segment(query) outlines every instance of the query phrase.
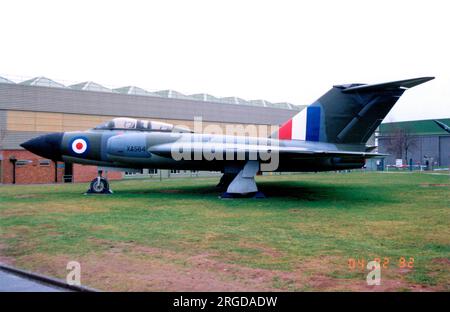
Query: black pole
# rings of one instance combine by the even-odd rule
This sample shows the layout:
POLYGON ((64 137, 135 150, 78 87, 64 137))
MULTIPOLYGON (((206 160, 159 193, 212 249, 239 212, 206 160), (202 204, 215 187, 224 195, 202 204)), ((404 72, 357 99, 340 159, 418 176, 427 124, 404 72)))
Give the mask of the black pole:
POLYGON ((13 165, 13 184, 17 183, 16 182, 16 163, 14 160, 13 165))
POLYGON ((58 169, 57 166, 57 161, 54 161, 55 168, 54 171, 54 182, 56 183, 58 182, 57 177, 57 172, 58 174, 57 169, 58 169))

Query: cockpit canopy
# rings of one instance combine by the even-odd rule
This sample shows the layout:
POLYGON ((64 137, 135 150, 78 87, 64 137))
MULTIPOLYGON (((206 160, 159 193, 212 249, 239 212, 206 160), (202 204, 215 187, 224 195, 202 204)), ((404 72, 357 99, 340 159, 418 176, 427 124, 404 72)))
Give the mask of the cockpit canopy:
POLYGON ((178 132, 191 132, 189 129, 162 122, 156 121, 141 120, 130 118, 126 118, 122 117, 120 118, 115 118, 98 126, 95 127, 94 130, 126 130, 145 131, 178 132))

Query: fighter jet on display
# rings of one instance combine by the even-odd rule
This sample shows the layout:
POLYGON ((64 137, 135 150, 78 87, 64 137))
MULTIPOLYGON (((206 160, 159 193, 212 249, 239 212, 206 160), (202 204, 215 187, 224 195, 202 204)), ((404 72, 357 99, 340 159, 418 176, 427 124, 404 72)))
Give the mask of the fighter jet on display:
POLYGON ((449 133, 450 133, 450 127, 443 123, 437 120, 434 120, 435 123, 441 128, 445 131, 449 133))
MULTIPOLYGON (((20 145, 30 151, 43 157, 57 161, 99 166, 102 170, 111 170, 116 167, 128 170, 145 168, 219 171, 224 172, 219 184, 227 189, 222 197, 249 195, 263 196, 258 190, 254 177, 260 171, 300 172, 331 171, 364 167, 366 158, 376 157, 382 154, 373 153, 375 146, 365 146, 368 140, 406 89, 434 79, 432 76, 412 79, 378 84, 354 84, 336 85, 318 100, 281 125, 279 129, 268 137, 227 135, 194 133, 184 128, 154 121, 145 121, 127 118, 116 118, 87 131, 56 133, 39 136, 20 145)), ((91 182, 90 192, 97 193, 109 192, 109 183, 99 172, 99 176, 91 182)))

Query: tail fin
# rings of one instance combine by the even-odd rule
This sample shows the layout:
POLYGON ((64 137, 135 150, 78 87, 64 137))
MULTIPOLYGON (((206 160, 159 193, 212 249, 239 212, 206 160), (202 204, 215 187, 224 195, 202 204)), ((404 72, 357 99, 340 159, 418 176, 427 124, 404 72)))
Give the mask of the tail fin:
POLYGON ((364 144, 370 137, 406 89, 410 88, 433 79, 435 77, 423 77, 412 79, 371 85, 361 84, 337 85, 312 104, 282 125, 278 131, 278 138, 299 140, 316 141, 335 143, 364 144))

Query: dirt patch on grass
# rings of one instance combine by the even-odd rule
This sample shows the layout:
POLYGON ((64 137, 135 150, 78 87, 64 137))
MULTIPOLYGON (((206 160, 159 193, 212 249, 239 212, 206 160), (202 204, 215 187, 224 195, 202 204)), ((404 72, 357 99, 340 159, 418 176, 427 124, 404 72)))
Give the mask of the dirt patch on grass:
POLYGON ((424 183, 419 185, 422 187, 450 187, 450 184, 446 184, 440 183, 436 184, 436 183, 434 184, 428 183, 424 183))
POLYGON ((446 265, 450 266, 450 258, 436 258, 432 260, 433 263, 438 264, 446 265))
POLYGON ((406 275, 412 272, 410 269, 396 269, 382 270, 381 281, 381 285, 377 285, 371 286, 367 285, 366 277, 369 271, 360 269, 351 270, 346 263, 342 261, 342 258, 335 256, 321 256, 316 259, 304 260, 301 264, 300 269, 295 270, 295 272, 302 272, 308 276, 306 279, 306 289, 321 291, 367 291, 372 292, 407 291, 441 291, 443 288, 439 286, 431 286, 415 284, 406 280, 406 275))
POLYGON ((49 255, 38 253, 21 257, 20 263, 40 273, 63 278, 67 272, 65 270, 68 261, 74 260, 80 262, 82 273, 82 283, 99 289, 117 291, 267 291, 286 290, 285 285, 292 284, 293 277, 291 272, 284 272, 262 269, 256 269, 234 264, 225 263, 213 258, 214 254, 203 253, 205 254, 190 255, 173 251, 139 245, 131 241, 118 243, 99 239, 93 239, 89 242, 103 246, 103 252, 76 257, 65 255, 49 255), (274 285, 274 280, 278 281, 278 285, 274 285))
POLYGON ((21 194, 13 196, 13 198, 18 199, 37 198, 41 197, 43 197, 35 194, 21 194))
MULTIPOLYGON (((397 272, 383 275, 381 286, 368 286, 365 279, 366 273, 361 273, 361 277, 357 276, 343 278, 330 276, 332 272, 346 272, 345 266, 339 257, 329 256, 322 256, 317 259, 308 259, 300 262, 298 266, 291 271, 287 271, 253 268, 243 265, 225 262, 213 253, 189 254, 163 249, 139 245, 133 241, 115 242, 99 239, 91 239, 90 243, 102 246, 102 251, 81 256, 60 255, 52 255, 37 253, 20 257, 19 263, 28 269, 60 278, 65 278, 67 262, 75 260, 81 264, 82 284, 103 290, 118 291, 281 291, 304 290, 337 291, 397 291, 401 290, 424 291, 438 290, 435 288, 411 284, 401 277, 408 272, 397 272)), ((250 244, 252 248, 258 247, 268 254, 274 251, 266 246, 250 244)), ((279 256, 275 251, 274 257, 279 256)))
POLYGON ((20 262, 26 262, 32 269, 44 274, 63 278, 66 273, 64 269, 68 261, 73 260, 80 262, 82 283, 94 287, 104 290, 117 291, 245 291, 253 290, 267 291, 272 289, 261 283, 260 273, 249 274, 236 276, 234 270, 220 265, 213 261, 206 260, 202 257, 196 258, 186 258, 184 264, 169 259, 151 256, 157 251, 152 249, 150 253, 140 253, 134 252, 133 254, 119 253, 112 250, 101 254, 89 255, 72 259, 68 256, 62 255, 53 256, 40 254, 24 257, 20 262))
POLYGON ((18 208, 7 208, 1 211, 0 212, 0 217, 4 218, 15 217, 28 216, 33 215, 33 213, 31 209, 25 207, 22 207, 18 208))
POLYGON ((85 213, 104 212, 109 211, 107 208, 99 206, 92 205, 88 203, 69 204, 65 203, 50 203, 48 202, 42 203, 38 201, 35 203, 24 203, 12 204, 11 207, 0 211, 0 216, 5 218, 10 217, 30 216, 37 215, 44 215, 50 213, 85 213))
POLYGON ((402 280, 398 280, 382 279, 381 284, 377 285, 369 286, 365 279, 358 280, 354 279, 341 279, 331 278, 321 274, 313 276, 309 281, 310 288, 316 289, 322 291, 357 291, 384 292, 393 291, 408 290, 406 289, 418 291, 420 290, 413 285, 413 287, 409 286, 402 280))
MULTIPOLYGON (((101 247, 102 251, 81 256, 35 254, 21 256, 19 262, 32 270, 60 278, 65 278, 67 262, 74 260, 80 262, 82 270, 82 283, 89 286, 104 290, 119 291, 287 291, 307 289, 325 291, 396 291, 400 290, 431 291, 435 288, 409 284, 399 275, 405 275, 409 272, 400 272, 392 278, 389 274, 383 277, 381 286, 368 286, 365 280, 365 274, 361 273, 361 277, 343 278, 332 277, 328 273, 335 272, 345 272, 346 268, 339 257, 325 256, 301 261, 298 266, 291 271, 287 271, 253 268, 243 265, 224 262, 218 255, 213 253, 189 254, 163 249, 140 245, 133 241, 115 242, 107 240, 91 238, 88 242, 101 247)), ((255 244, 243 244, 242 246, 261 249, 265 256, 277 257, 281 254, 266 246, 255 244)))
POLYGON ((367 272, 361 273, 361 278, 334 278, 320 273, 312 276, 308 281, 308 286, 314 290, 325 291, 342 291, 365 292, 385 292, 408 291, 415 291, 419 292, 430 291, 443 291, 442 287, 429 286, 410 283, 406 281, 404 277, 400 276, 402 274, 384 274, 382 273, 380 285, 368 285, 366 280, 367 272))
POLYGON ((5 255, 5 252, 7 248, 6 244, 0 243, 0 263, 8 264, 10 265, 14 263, 14 258, 12 258, 8 256, 5 255))

